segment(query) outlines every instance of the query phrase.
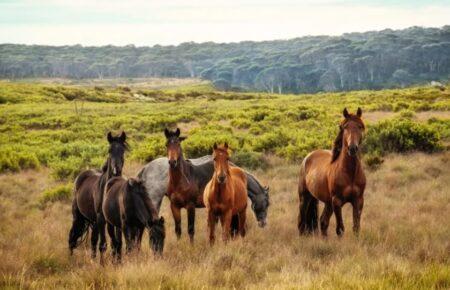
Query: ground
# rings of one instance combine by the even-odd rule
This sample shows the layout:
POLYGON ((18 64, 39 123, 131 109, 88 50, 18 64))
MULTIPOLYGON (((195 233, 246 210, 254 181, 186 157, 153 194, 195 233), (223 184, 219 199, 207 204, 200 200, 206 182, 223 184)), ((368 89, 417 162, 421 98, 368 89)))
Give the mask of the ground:
MULTIPOLYGON (((406 155, 389 155, 378 169, 367 171, 368 180, 365 205, 362 216, 362 229, 359 237, 355 237, 351 230, 351 206, 344 207, 344 221, 347 229, 342 239, 335 235, 333 217, 327 240, 319 236, 299 236, 297 229, 298 199, 296 190, 299 164, 272 157, 268 171, 256 170, 255 174, 272 189, 267 228, 259 228, 251 210, 247 209, 249 225, 248 236, 225 245, 220 240, 212 249, 207 242, 205 209, 197 210, 195 245, 190 245, 186 231, 186 217, 183 212, 183 237, 177 242, 167 199, 163 204, 162 215, 166 218, 167 236, 164 257, 156 258, 149 252, 147 235, 143 242, 143 251, 124 258, 123 264, 115 265, 109 261, 106 266, 100 266, 97 260, 91 260, 87 243, 78 248, 72 258, 68 254, 67 237, 71 221, 70 202, 56 202, 43 206, 38 202, 41 192, 54 182, 46 168, 0 175, 0 254, 2 258, 0 288, 122 288, 138 289, 161 288, 247 288, 251 289, 272 288, 363 288, 367 289, 394 288, 450 288, 449 245, 450 227, 450 152, 433 154, 414 153, 406 155)), ((133 176, 143 164, 133 163, 127 166, 125 174, 133 176)))

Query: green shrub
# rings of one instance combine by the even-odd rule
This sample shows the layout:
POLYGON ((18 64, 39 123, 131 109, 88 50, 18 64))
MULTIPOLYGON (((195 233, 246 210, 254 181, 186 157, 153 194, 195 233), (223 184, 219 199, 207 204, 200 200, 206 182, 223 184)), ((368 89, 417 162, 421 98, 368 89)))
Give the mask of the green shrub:
POLYGON ((136 148, 132 150, 131 159, 140 161, 149 162, 159 157, 166 155, 166 150, 165 141, 162 135, 160 138, 154 137, 148 138, 145 140, 138 143, 136 148))
POLYGON ((378 152, 373 152, 375 153, 369 153, 364 155, 364 160, 366 165, 371 169, 377 169, 384 161, 382 157, 378 152))
POLYGON ((367 133, 367 137, 365 143, 365 148, 367 152, 379 152, 381 155, 389 152, 405 152, 417 150, 419 151, 430 152, 436 151, 441 149, 440 138, 439 132, 428 125, 405 119, 394 119, 392 120, 387 120, 370 127, 367 133))
POLYGON ((401 112, 400 110, 399 116, 400 114, 400 118, 408 119, 412 119, 415 115, 415 112, 410 110, 402 110, 401 112))
POLYGON ((231 121, 231 125, 237 128, 242 129, 248 129, 252 124, 252 122, 250 120, 242 118, 236 118, 238 119, 234 119, 231 121))
POLYGON ((50 202, 61 201, 69 201, 72 196, 72 191, 73 185, 71 184, 66 184, 64 185, 60 185, 50 189, 48 189, 42 193, 40 199, 40 203, 43 204, 50 202))
POLYGON ((0 150, 0 172, 4 172, 9 171, 15 172, 24 169, 31 169, 38 168, 40 164, 38 159, 34 153, 24 151, 20 150, 22 149, 9 147, 5 150, 0 150))
POLYGON ((267 167, 267 161, 263 154, 246 150, 238 150, 240 151, 233 152, 231 158, 231 159, 236 165, 249 169, 263 168, 263 169, 267 167))
POLYGON ((262 152, 274 152, 276 148, 283 147, 287 145, 289 141, 289 137, 284 131, 280 130, 276 130, 276 131, 269 132, 257 137, 253 141, 253 148, 255 151, 262 152))

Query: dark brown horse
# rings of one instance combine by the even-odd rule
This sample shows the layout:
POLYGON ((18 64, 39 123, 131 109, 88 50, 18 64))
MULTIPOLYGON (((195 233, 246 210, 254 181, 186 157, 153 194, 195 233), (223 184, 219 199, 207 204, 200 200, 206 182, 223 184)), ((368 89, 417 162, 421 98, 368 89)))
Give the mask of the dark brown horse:
POLYGON ((238 224, 237 230, 244 238, 246 231, 246 219, 247 197, 247 177, 244 171, 237 167, 230 166, 229 161, 228 145, 226 142, 223 147, 217 146, 215 143, 213 148, 214 172, 213 177, 205 187, 203 199, 208 212, 208 218, 209 236, 210 244, 213 244, 215 240, 215 228, 219 217, 222 227, 222 238, 225 242, 230 239, 232 219, 236 219, 238 224))
POLYGON ((203 192, 206 185, 209 181, 211 177, 211 168, 212 164, 194 165, 189 161, 184 158, 181 146, 181 143, 186 137, 180 137, 180 130, 178 129, 174 132, 165 129, 165 134, 167 141, 166 145, 167 149, 169 168, 169 182, 167 190, 167 194, 171 203, 171 209, 175 224, 175 231, 178 238, 181 236, 181 209, 186 207, 188 219, 188 233, 192 243, 194 239, 195 227, 195 209, 204 207, 203 198, 203 192))
POLYGON ((91 237, 91 243, 92 257, 95 258, 99 234, 101 239, 99 249, 102 254, 106 249, 106 241, 104 237, 104 219, 101 213, 101 204, 103 197, 104 188, 108 180, 113 177, 121 175, 124 162, 124 154, 128 147, 126 141, 126 135, 123 131, 120 136, 114 138, 109 131, 107 138, 109 145, 108 157, 106 162, 103 166, 101 172, 94 170, 88 170, 81 173, 76 177, 74 188, 74 196, 72 206, 73 223, 69 235, 69 247, 71 255, 74 249, 78 246, 80 239, 90 226, 92 230, 91 237))
POLYGON ((300 201, 298 223, 298 227, 300 234, 315 232, 318 227, 318 200, 324 202, 325 207, 320 218, 320 226, 322 234, 326 236, 330 218, 334 212, 336 219, 336 232, 339 237, 344 231, 341 209, 345 203, 350 202, 353 207, 353 230, 357 234, 360 228, 360 218, 364 202, 363 196, 366 184, 366 178, 361 163, 358 150, 366 127, 361 119, 362 111, 359 107, 356 114, 349 114, 346 108, 343 112, 344 119, 340 124, 340 131, 334 142, 332 151, 324 150, 318 150, 311 153, 301 163, 298 191, 300 201))
POLYGON ((159 218, 156 210, 148 195, 144 186, 140 180, 132 178, 128 179, 121 177, 114 177, 108 181, 105 188, 104 199, 102 205, 103 212, 107 225, 108 232, 111 240, 113 255, 119 262, 121 258, 122 238, 122 232, 125 236, 127 254, 134 248, 140 249, 141 240, 144 229, 148 228, 150 232, 149 237, 150 245, 155 254, 162 254, 164 244, 165 232, 164 221, 163 217, 159 218))

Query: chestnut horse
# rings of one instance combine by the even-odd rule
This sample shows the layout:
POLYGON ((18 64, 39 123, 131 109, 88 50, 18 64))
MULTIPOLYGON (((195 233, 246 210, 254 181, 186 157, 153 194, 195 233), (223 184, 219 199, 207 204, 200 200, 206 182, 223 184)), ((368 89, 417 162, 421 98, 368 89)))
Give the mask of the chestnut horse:
POLYGON ((210 244, 213 244, 215 240, 215 228, 219 217, 222 227, 222 237, 224 241, 228 240, 230 236, 232 220, 237 219, 238 226, 237 230, 243 238, 246 232, 247 185, 247 177, 244 171, 237 167, 230 166, 229 161, 228 145, 226 142, 223 147, 219 147, 215 143, 213 148, 214 172, 213 177, 206 186, 204 192, 203 199, 208 212, 208 218, 209 236, 210 244))
POLYGON ((346 107, 343 112, 344 119, 340 124, 340 131, 334 142, 332 151, 326 150, 316 150, 308 155, 301 164, 298 191, 300 201, 298 223, 299 234, 316 232, 318 225, 318 200, 322 201, 325 205, 324 209, 320 218, 320 226, 322 235, 326 236, 330 218, 334 212, 336 219, 336 232, 339 237, 344 231, 341 209, 345 203, 350 202, 353 207, 353 231, 357 234, 360 228, 360 219, 364 201, 363 196, 366 184, 366 180, 358 152, 365 128, 364 124, 361 118, 362 111, 359 107, 356 114, 349 114, 346 107))
POLYGON ((103 197, 104 188, 108 180, 113 177, 121 175, 124 162, 124 154, 128 147, 126 140, 126 135, 123 131, 120 136, 114 137, 109 131, 107 138, 109 145, 108 157, 100 172, 95 170, 87 170, 79 174, 75 180, 74 191, 74 196, 72 204, 72 210, 73 220, 69 235, 69 249, 71 254, 78 245, 81 238, 87 231, 89 226, 92 228, 91 241, 92 258, 95 258, 98 240, 100 234, 100 243, 99 248, 101 255, 106 249, 106 242, 104 233, 105 223, 101 209, 101 204, 103 197))

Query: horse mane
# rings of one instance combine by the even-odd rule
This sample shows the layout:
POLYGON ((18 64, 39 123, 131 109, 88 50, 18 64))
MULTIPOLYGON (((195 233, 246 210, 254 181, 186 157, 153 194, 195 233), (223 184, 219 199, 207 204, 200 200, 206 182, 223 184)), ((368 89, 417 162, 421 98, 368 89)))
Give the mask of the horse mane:
POLYGON ((343 127, 341 124, 339 132, 333 143, 332 152, 332 159, 331 163, 332 163, 337 160, 341 152, 343 139, 343 134, 344 132, 343 127))

